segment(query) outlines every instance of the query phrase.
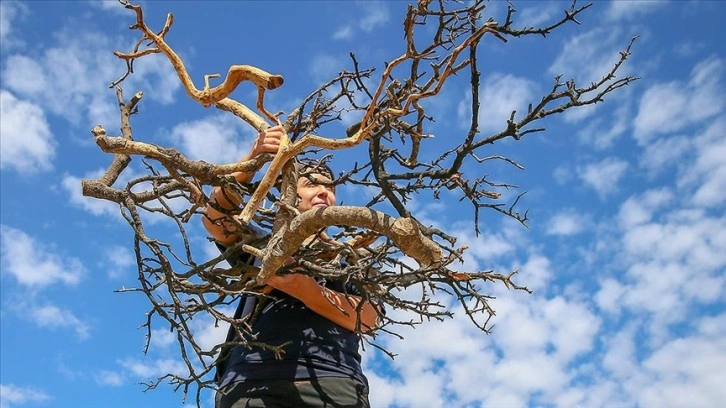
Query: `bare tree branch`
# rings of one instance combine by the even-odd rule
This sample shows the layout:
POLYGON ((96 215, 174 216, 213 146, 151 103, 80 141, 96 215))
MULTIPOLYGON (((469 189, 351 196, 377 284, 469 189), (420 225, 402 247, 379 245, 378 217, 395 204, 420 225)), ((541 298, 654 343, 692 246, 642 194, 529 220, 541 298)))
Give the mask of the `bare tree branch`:
MULTIPOLYGON (((354 54, 350 54, 351 66, 304 96, 297 108, 284 118, 265 108, 265 92, 281 89, 283 78, 250 65, 232 65, 221 85, 211 86, 209 81, 221 75, 206 74, 202 90, 196 87, 181 59, 165 41, 174 21, 170 13, 158 33, 148 28, 140 6, 118 0, 136 16, 131 28, 141 36, 130 52, 114 52, 126 65, 126 72, 113 84, 119 104, 121 136, 110 136, 101 124, 91 130, 99 149, 114 156, 105 173, 96 180, 82 180, 83 195, 116 203, 133 231, 140 287, 125 290, 145 293, 151 305, 145 324, 148 348, 152 326, 162 325, 174 332, 188 373, 170 373, 146 385, 153 389, 164 380, 186 392, 195 384, 197 403, 202 388, 213 386, 209 373, 219 350, 228 343, 205 350, 200 346, 189 323, 197 315, 232 324, 240 338, 254 338, 246 322, 231 318, 223 312, 241 293, 264 297, 264 283, 275 274, 301 270, 313 276, 343 278, 357 287, 364 298, 410 312, 411 320, 400 321, 385 315, 378 332, 397 335, 396 328, 451 317, 452 310, 435 299, 434 293, 445 293, 454 298, 475 326, 487 333, 493 315, 488 286, 497 282, 510 289, 530 291, 512 281, 517 271, 502 274, 491 270, 462 272, 454 269, 466 250, 451 234, 418 221, 408 202, 414 197, 437 199, 443 190, 454 192, 471 205, 475 232, 479 234, 480 210, 492 210, 526 224, 529 212, 516 209, 525 192, 506 202, 501 193, 518 188, 514 184, 465 173, 464 169, 501 161, 523 171, 524 167, 510 158, 488 152, 486 148, 508 137, 520 141, 527 135, 544 131, 536 122, 574 108, 602 102, 606 96, 638 79, 632 76, 618 77, 622 64, 628 59, 635 37, 620 54, 618 61, 599 80, 585 86, 556 77, 550 90, 523 113, 512 112, 502 129, 492 134, 480 135, 480 74, 477 49, 484 40, 506 41, 530 35, 546 36, 568 22, 579 24, 577 17, 591 5, 577 7, 574 1, 563 17, 544 26, 516 28, 515 9, 511 4, 503 24, 485 16, 487 3, 481 0, 465 3, 423 0, 409 7, 403 19, 404 39, 399 56, 384 64, 381 71, 362 67, 354 54), (120 84, 133 73, 134 60, 161 53, 170 62, 189 97, 206 107, 213 106, 238 118, 258 131, 279 123, 287 130, 278 153, 236 163, 218 164, 190 160, 175 148, 143 142, 144 135, 133 135, 130 120, 137 111, 143 95, 140 91, 125 102, 120 84), (363 186, 373 192, 366 207, 333 207, 297 214, 294 210, 297 175, 292 159, 313 152, 323 154, 350 148, 366 143, 368 154, 340 173, 333 183, 363 186), (241 212, 226 212, 226 220, 242 229, 254 223, 270 232, 255 243, 233 245, 217 258, 194 260, 185 225, 210 204, 204 186, 224 186, 247 199, 241 212), (427 100, 437 98, 446 83, 456 76, 467 78, 471 97, 471 114, 465 134, 435 134, 429 130, 435 117, 427 108, 427 100), (149 216, 171 218, 179 233, 174 238, 149 236, 145 227, 149 216), (269 166, 254 192, 227 175, 235 171, 253 172, 269 161, 269 166), (230 256, 248 252, 263 260, 260 269, 247 267, 223 268, 220 264, 230 256), (254 105, 247 106, 229 96, 245 80, 259 89, 254 105), (328 124, 339 123, 350 113, 360 118, 342 137, 325 136, 328 124), (145 173, 118 187, 133 157, 142 158, 145 173), (435 136, 451 146, 434 158, 421 154, 435 136), (387 214, 375 207, 390 204, 396 214, 387 214), (283 265, 292 254, 298 261, 291 265, 283 265), (326 236, 331 225, 340 232, 326 236)), ((281 345, 260 345, 278 351, 281 345)))

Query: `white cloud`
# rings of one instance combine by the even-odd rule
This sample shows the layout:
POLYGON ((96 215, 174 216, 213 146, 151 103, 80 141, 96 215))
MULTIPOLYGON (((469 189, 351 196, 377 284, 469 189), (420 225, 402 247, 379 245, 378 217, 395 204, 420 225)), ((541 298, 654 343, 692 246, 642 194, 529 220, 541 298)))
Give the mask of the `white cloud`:
POLYGON ((597 304, 606 311, 617 312, 624 308, 630 312, 641 313, 648 317, 647 329, 653 342, 663 342, 668 336, 669 326, 688 320, 690 311, 697 305, 711 305, 721 301, 726 291, 726 278, 723 274, 726 262, 726 218, 721 215, 710 214, 701 209, 691 208, 688 200, 675 200, 687 193, 659 187, 631 197, 621 205, 616 219, 622 229, 621 249, 617 250, 618 255, 617 268, 623 268, 627 273, 601 280, 601 290, 596 295, 597 304))
MULTIPOLYGON (((216 322, 209 316, 205 315, 204 317, 195 319, 192 326, 192 330, 195 335, 195 340, 200 347, 205 350, 210 350, 215 346, 224 342, 225 340, 229 325, 221 322, 216 322)), ((230 316, 234 315, 234 310, 230 309, 219 310, 230 316)))
POLYGON ((348 39, 352 38, 353 32, 353 28, 349 25, 345 25, 340 27, 334 32, 333 37, 335 39, 348 39))
POLYGON ((44 89, 48 86, 44 67, 34 59, 23 55, 10 55, 7 61, 5 71, 3 75, 7 81, 5 85, 21 94, 29 96, 36 96, 42 93, 44 89))
POLYGON ((712 121, 702 121, 700 125, 706 127, 701 132, 699 128, 692 134, 661 138, 647 146, 640 160, 640 165, 656 175, 673 168, 677 172, 676 185, 678 194, 683 197, 691 204, 700 208, 711 208, 721 205, 726 199, 726 160, 722 160, 726 155, 726 117, 721 116, 712 121))
POLYGON ((671 191, 665 188, 646 191, 642 194, 630 197, 621 206, 618 215, 618 219, 621 225, 627 229, 651 221, 653 217, 654 212, 673 200, 673 195, 671 191))
MULTIPOLYGON (((560 297, 549 299, 537 294, 531 296, 502 290, 492 302, 497 314, 493 320, 493 332, 489 337, 474 327, 460 308, 455 308, 455 318, 442 322, 422 324, 414 329, 401 329, 402 341, 387 337, 380 338, 382 345, 398 355, 393 361, 382 360, 383 356, 367 356, 365 367, 372 388, 371 400, 373 406, 401 406, 410 407, 443 406, 527 406, 533 395, 543 395, 546 401, 553 400, 572 388, 573 375, 567 366, 578 357, 593 350, 601 322, 586 304, 560 297)), ((545 270, 549 262, 546 258, 534 256, 526 263, 545 270)), ((392 317, 407 320, 396 310, 390 310, 392 317)), ((524 266, 521 278, 525 279, 524 272, 533 268, 524 266)), ((545 282, 550 278, 543 276, 540 281, 545 282)), ((528 285, 531 276, 526 276, 528 285)))
MULTIPOLYGON (((549 258, 536 254, 531 254, 527 260, 521 266, 510 268, 513 269, 519 269, 520 273, 516 277, 520 284, 525 284, 529 289, 537 291, 546 289, 546 285, 553 275, 553 268, 549 259, 549 258)), ((501 286, 499 290, 504 290, 501 286)))
POLYGON ((470 267, 478 261, 485 263, 489 263, 491 261, 514 251, 515 247, 511 239, 501 232, 484 231, 476 238, 471 224, 467 222, 467 225, 457 226, 458 228, 450 232, 457 238, 458 242, 469 247, 465 254, 467 258, 471 256, 476 258, 470 260, 474 262, 469 263, 467 259, 467 263, 470 267))
MULTIPOLYGON (((121 219, 120 209, 118 204, 109 201, 82 196, 81 178, 65 174, 61 182, 61 187, 68 193, 70 203, 74 206, 97 216, 106 216, 115 219, 121 219)), ((92 180, 96 180, 105 173, 105 169, 100 169, 86 174, 83 179, 92 180)), ((128 168, 124 174, 129 172, 128 168)))
POLYGON ((347 21, 342 23, 333 33, 332 38, 338 40, 349 40, 353 38, 356 31, 361 31, 367 33, 386 24, 390 18, 390 14, 386 2, 382 1, 367 1, 363 2, 357 2, 358 11, 354 12, 352 18, 347 21))
POLYGON ((10 384, 0 384, 0 407, 5 408, 10 408, 19 405, 23 405, 29 402, 43 402, 51 400, 53 398, 43 391, 33 387, 23 387, 10 384))
POLYGON ((79 282, 85 268, 79 259, 71 257, 64 257, 55 253, 55 249, 41 242, 22 231, 2 224, 0 231, 3 272, 14 276, 17 281, 26 287, 35 288, 44 287, 59 282, 69 285, 74 285, 79 282))
MULTIPOLYGON (((653 381, 645 384, 639 399, 640 406, 699 407, 710 407, 726 400, 726 390, 723 386, 726 379, 726 332, 722 327, 716 335, 704 333, 702 326, 697 334, 671 340, 654 352, 643 362, 643 366, 653 381)), ((720 324, 726 323, 725 315, 717 317, 720 324)))
POLYGON ((237 162, 245 155, 251 146, 256 134, 253 129, 236 117, 228 114, 218 114, 211 117, 195 121, 180 123, 173 128, 169 137, 172 143, 187 157, 194 160, 203 160, 213 163, 221 164, 237 162))
MULTIPOLYGON (((217 345, 223 343, 226 337, 229 325, 224 322, 216 322, 207 314, 196 316, 193 320, 189 322, 190 331, 194 334, 196 344, 203 350, 210 350, 217 345)), ((152 329, 151 341, 152 347, 162 349, 172 347, 178 347, 177 336, 176 332, 164 327, 163 329, 152 329)), ((234 314, 236 303, 229 307, 217 307, 216 310, 229 316, 234 314)), ((218 249, 214 256, 219 255, 218 249)))
MULTIPOLYGON (((573 78, 579 86, 585 86, 600 79, 612 68, 619 57, 619 53, 628 43, 622 40, 619 31, 615 28, 597 28, 579 35, 575 35, 565 42, 563 48, 548 70, 552 76, 562 75, 562 82, 573 78)), ((578 109, 573 112, 578 115, 576 119, 580 120, 589 115, 583 115, 583 112, 593 113, 596 108, 591 107, 587 109, 578 109)), ((619 72, 619 77, 626 75, 629 67, 625 64, 619 72)), ((574 117, 570 121, 576 121, 574 117)))
POLYGON ((515 25, 518 27, 536 27, 546 23, 550 23, 552 19, 562 12, 562 8, 557 4, 552 2, 550 3, 533 3, 527 4, 527 7, 517 13, 514 18, 515 25))
MULTIPOLYGON (((90 128, 92 124, 117 123, 119 119, 114 91, 108 89, 108 85, 125 71, 125 63, 113 55, 112 51, 128 41, 120 39, 111 39, 106 33, 93 31, 93 23, 84 21, 90 15, 82 15, 57 32, 45 37, 55 39, 56 44, 49 44, 40 55, 34 56, 17 53, 8 56, 2 73, 4 85, 21 96, 75 125, 90 128), (90 28, 79 32, 76 25, 85 25, 90 28)), ((145 91, 145 99, 164 104, 172 103, 174 94, 181 86, 169 62, 158 54, 138 59, 134 66, 135 73, 123 83, 124 89, 145 91)))
POLYGON ((588 220, 586 216, 570 209, 558 213, 551 217, 548 223, 546 231, 547 235, 564 235, 566 236, 578 234, 584 230, 588 222, 588 220))
POLYGON ((87 123, 101 123, 111 118, 88 118, 88 107, 96 103, 112 103, 109 97, 113 95, 104 85, 111 81, 113 69, 113 55, 107 52, 101 52, 102 47, 107 50, 113 48, 104 35, 81 35, 88 40, 88 44, 77 44, 78 39, 67 38, 70 42, 62 47, 46 49, 42 56, 35 58, 17 54, 9 56, 3 74, 6 86, 22 96, 29 99, 58 116, 63 117, 74 124, 87 123), (98 78, 98 81, 70 81, 66 78, 98 78), (103 77, 110 78, 103 82, 103 77))
POLYGON ((553 171, 552 176, 557 183, 561 185, 566 184, 574 179, 574 174, 573 170, 566 166, 557 166, 553 171))
POLYGON ((704 50, 707 46, 706 42, 703 41, 686 40, 676 43, 673 48, 675 54, 681 57, 690 57, 704 50))
POLYGON ((679 163, 679 159, 686 157, 691 152, 692 146, 692 141, 687 136, 674 136, 672 137, 663 137, 659 139, 657 143, 653 143, 646 145, 640 159, 640 166, 646 169, 653 174, 658 174, 663 170, 679 163))
POLYGON ((386 23, 389 19, 389 11, 385 2, 381 1, 367 1, 358 4, 364 10, 364 14, 358 19, 358 25, 363 31, 368 32, 372 31, 373 29, 386 23))
POLYGON ((695 187, 696 191, 692 195, 691 202, 695 205, 701 207, 715 207, 722 206, 726 199, 726 142, 726 115, 718 118, 700 135, 693 140, 694 148, 696 155, 695 161, 690 166, 683 166, 682 176, 678 181, 679 187, 695 187))
POLYGON ((321 53, 313 57, 309 65, 308 71, 309 71, 312 81, 316 84, 321 84, 335 77, 345 66, 345 60, 343 57, 326 54, 321 53))
POLYGON ((667 1, 663 0, 645 0, 641 1, 630 2, 622 1, 611 1, 605 13, 607 19, 612 20, 630 20, 652 12, 659 9, 660 7, 667 6, 667 1))
POLYGON ((23 20, 28 13, 28 9, 27 5, 21 2, 11 1, 0 2, 0 43, 2 43, 3 51, 7 51, 13 47, 23 45, 23 40, 13 35, 14 34, 13 29, 16 22, 23 20))
POLYGON ((113 12, 120 15, 130 15, 129 11, 125 8, 116 0, 87 0, 87 3, 92 7, 97 8, 106 12, 113 12))
POLYGON ((116 279, 130 276, 130 271, 135 271, 136 261, 135 256, 128 247, 117 245, 110 245, 104 249, 105 255, 103 259, 107 260, 107 264, 104 266, 107 272, 108 278, 116 279))
POLYGON ((726 396, 726 391, 721 385, 726 377, 725 361, 726 357, 726 345, 723 334, 723 328, 726 318, 723 314, 713 317, 707 317, 696 319, 686 335, 674 337, 658 347, 637 351, 636 339, 637 331, 633 324, 603 340, 607 349, 603 357, 604 377, 591 387, 588 400, 579 406, 603 406, 604 401, 609 406, 680 407, 718 407, 726 396))
POLYGON ((150 344, 155 348, 165 348, 178 343, 176 342, 177 338, 176 334, 172 331, 166 328, 160 329, 152 329, 151 334, 151 340, 150 344))
MULTIPOLYGON (((631 113, 632 109, 628 99, 619 98, 621 94, 617 94, 608 100, 616 106, 612 114, 612 119, 607 118, 604 112, 599 116, 594 118, 582 124, 584 125, 578 133, 578 137, 585 143, 601 150, 609 148, 628 130, 631 119, 631 113)), ((577 122, 580 117, 569 116, 568 118, 577 122)), ((583 110, 584 116, 589 116, 592 112, 583 110)))
POLYGON ((628 166, 627 162, 615 157, 610 157, 596 163, 589 164, 578 169, 578 176, 583 180, 585 184, 592 188, 603 198, 617 190, 620 179, 624 176, 628 166))
POLYGON ((175 358, 176 359, 158 359, 154 360, 150 359, 146 360, 128 359, 120 360, 119 362, 121 366, 140 379, 155 379, 166 374, 171 373, 181 375, 188 375, 189 370, 183 362, 179 359, 175 358))
POLYGON ((684 130, 688 127, 697 125, 723 111, 726 104, 723 97, 724 91, 724 59, 710 58, 701 62, 694 67, 688 81, 675 81, 653 85, 644 92, 639 105, 638 112, 634 123, 635 131, 634 136, 640 144, 647 145, 658 135, 684 130))
POLYGON ((56 144, 51 133, 43 111, 40 107, 30 102, 18 99, 10 91, 0 90, 0 133, 2 133, 2 140, 0 144, 0 169, 13 169, 19 173, 32 173, 51 170, 53 166, 52 161, 55 155, 56 144))
POLYGON ((723 250, 726 246, 726 217, 711 217, 699 212, 680 210, 666 214, 664 218, 630 228, 623 234, 623 251, 622 256, 632 262, 627 271, 627 287, 623 295, 623 304, 634 310, 647 311, 653 314, 653 330, 660 330, 672 323, 681 321, 686 317, 687 310, 678 305, 694 303, 710 304, 722 298, 726 289, 726 278, 723 274, 723 270, 726 266, 726 254, 723 250))
POLYGON ((718 386, 726 376, 723 329, 726 315, 697 320, 697 334, 690 330, 688 337, 671 339, 654 348, 646 345, 636 353, 637 317, 630 320, 630 326, 602 333, 602 321, 587 304, 558 296, 548 299, 536 294, 529 296, 498 296, 494 302, 497 313, 493 334, 486 336, 474 329, 459 310, 453 319, 442 323, 426 324, 401 332, 405 339, 401 341, 386 337, 380 339, 388 349, 398 354, 392 362, 379 355, 366 354, 365 367, 372 389, 371 399, 373 406, 518 406, 690 406, 686 401, 697 401, 699 406, 713 406, 724 398, 723 387, 718 386), (589 355, 593 364, 574 363, 582 355, 589 355), (657 390, 674 388, 673 394, 659 395, 657 390), (582 377, 598 379, 591 383, 582 383, 582 377))
POLYGON ((675 82, 656 85, 646 90, 641 99, 638 114, 635 120, 635 135, 637 140, 641 143, 648 142, 655 134, 671 131, 675 131, 683 127, 687 116, 683 114, 690 98, 684 92, 685 90, 682 84, 675 82))
MULTIPOLYGON (((134 65, 134 73, 122 83, 125 88, 131 90, 140 90, 144 91, 144 99, 155 101, 161 104, 166 105, 173 103, 175 100, 176 91, 181 88, 181 83, 170 61, 164 56, 157 54, 138 59, 134 65)), ((116 67, 121 66, 117 62, 116 67)), ((126 96, 127 99, 131 96, 126 96)))
MULTIPOLYGON (((484 82, 480 94, 479 128, 483 131, 498 130, 506 127, 506 122, 510 117, 515 109, 518 113, 515 117, 515 121, 522 118, 528 104, 533 98, 533 94, 536 84, 527 79, 507 74, 494 73, 488 76, 484 82)), ((458 116, 461 123, 466 123, 471 114, 471 94, 467 93, 458 106, 458 116)))
POLYGON ((621 308, 621 302, 622 296, 625 290, 624 286, 614 279, 609 278, 600 282, 600 288, 595 295, 595 303, 603 310, 610 313, 617 313, 621 308))
POLYGON ((105 386, 119 387, 124 385, 124 378, 123 374, 117 372, 106 370, 101 370, 95 374, 94 378, 97 384, 105 386))
POLYGON ((77 317, 70 311, 59 308, 53 305, 46 305, 29 310, 28 315, 38 326, 48 328, 63 328, 67 327, 73 329, 79 338, 83 340, 89 338, 90 334, 90 327, 77 317))

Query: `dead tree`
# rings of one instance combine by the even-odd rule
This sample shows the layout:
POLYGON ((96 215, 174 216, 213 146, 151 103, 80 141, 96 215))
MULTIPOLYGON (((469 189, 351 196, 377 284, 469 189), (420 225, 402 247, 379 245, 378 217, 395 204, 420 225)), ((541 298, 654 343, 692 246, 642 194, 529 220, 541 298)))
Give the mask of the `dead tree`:
POLYGON ((561 19, 543 27, 516 27, 514 7, 510 6, 504 22, 485 17, 486 2, 478 0, 468 6, 453 2, 422 0, 408 7, 403 23, 405 34, 400 56, 386 63, 381 71, 360 68, 357 58, 351 53, 350 67, 314 90, 286 118, 266 110, 264 95, 283 86, 283 78, 248 65, 231 66, 223 82, 214 87, 209 82, 220 75, 205 75, 203 88, 198 89, 180 58, 165 41, 174 21, 171 13, 158 33, 147 25, 140 6, 118 0, 136 16, 131 28, 142 35, 131 52, 114 52, 126 65, 126 73, 113 83, 120 108, 121 135, 110 136, 100 124, 91 131, 101 151, 115 155, 102 178, 82 181, 83 195, 117 203, 133 231, 140 288, 152 304, 145 324, 150 338, 152 328, 168 324, 177 337, 181 355, 189 373, 170 373, 148 384, 151 389, 166 381, 185 391, 196 384, 197 402, 202 388, 213 387, 210 372, 221 345, 208 350, 199 346, 189 322, 199 314, 211 316, 215 321, 233 323, 242 334, 246 325, 219 311, 243 293, 261 295, 259 290, 270 276, 299 266, 312 276, 343 276, 358 287, 364 298, 381 300, 390 308, 406 309, 418 317, 407 322, 385 317, 379 330, 396 335, 396 326, 449 318, 453 312, 431 295, 435 292, 453 296, 475 326, 487 333, 492 311, 486 285, 497 282, 513 289, 529 290, 511 281, 516 271, 501 274, 491 270, 462 272, 453 270, 467 248, 446 232, 420 223, 406 205, 412 196, 435 200, 443 189, 458 192, 471 206, 477 235, 481 208, 493 210, 526 224, 529 216, 516 210, 521 194, 509 203, 501 199, 501 190, 516 187, 483 177, 471 179, 461 171, 466 162, 483 166, 494 159, 522 168, 511 158, 485 154, 486 147, 505 138, 519 139, 542 130, 535 122, 575 107, 598 103, 608 94, 638 79, 632 76, 617 77, 619 69, 629 56, 634 38, 598 81, 582 86, 556 76, 548 94, 530 104, 528 110, 517 117, 514 111, 499 132, 481 136, 478 126, 480 77, 476 50, 482 41, 507 41, 529 35, 546 36, 564 24, 577 21, 578 15, 589 7, 572 4, 561 19), (173 148, 155 145, 133 138, 130 118, 139 111, 140 91, 127 101, 119 84, 133 72, 134 61, 151 54, 163 54, 173 66, 189 97, 203 105, 229 112, 259 131, 273 124, 282 124, 288 133, 277 156, 264 155, 245 162, 218 164, 190 160, 173 148), (331 207, 298 214, 294 207, 296 175, 290 160, 311 151, 321 154, 362 145, 368 146, 368 155, 338 175, 334 182, 374 187, 377 192, 364 207, 331 207), (258 245, 234 245, 217 258, 194 260, 185 227, 190 220, 198 223, 202 208, 210 203, 204 186, 224 186, 249 197, 240 212, 227 215, 241 229, 254 223, 270 232, 258 245), (423 100, 437 97, 446 81, 454 75, 470 78, 471 116, 468 131, 458 137, 447 135, 451 148, 432 160, 419 160, 421 146, 432 136, 426 131, 434 118, 424 109, 423 100), (173 246, 170 239, 148 236, 144 217, 150 213, 169 217, 178 228, 180 245, 173 246), (271 164, 253 193, 228 176, 231 172, 256 170, 267 162, 271 164), (262 259, 261 269, 222 268, 224 258, 245 251, 262 259), (342 136, 321 135, 331 123, 340 122, 343 112, 359 112, 361 119, 342 136), (228 96, 245 80, 258 88, 256 104, 250 107, 228 96), (119 187, 118 179, 134 157, 142 158, 148 172, 119 187), (418 297, 411 299, 401 295, 405 288, 417 288, 418 297), (385 202, 396 211, 390 215, 377 209, 385 202), (284 267, 284 260, 294 254, 298 263, 284 267), (329 226, 340 226, 332 237, 324 233, 329 226), (179 200, 187 204, 179 211, 179 200), (434 27, 424 32, 423 25, 434 27))

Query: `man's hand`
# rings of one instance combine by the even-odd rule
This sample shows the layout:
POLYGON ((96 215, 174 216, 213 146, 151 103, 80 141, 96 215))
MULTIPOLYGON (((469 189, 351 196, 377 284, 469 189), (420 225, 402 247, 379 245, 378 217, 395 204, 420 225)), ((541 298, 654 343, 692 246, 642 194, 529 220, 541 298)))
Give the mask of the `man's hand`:
POLYGON ((263 131, 258 134, 248 155, 243 158, 242 161, 252 159, 264 153, 276 154, 278 151, 280 146, 280 142, 285 132, 284 128, 280 125, 276 125, 263 131))

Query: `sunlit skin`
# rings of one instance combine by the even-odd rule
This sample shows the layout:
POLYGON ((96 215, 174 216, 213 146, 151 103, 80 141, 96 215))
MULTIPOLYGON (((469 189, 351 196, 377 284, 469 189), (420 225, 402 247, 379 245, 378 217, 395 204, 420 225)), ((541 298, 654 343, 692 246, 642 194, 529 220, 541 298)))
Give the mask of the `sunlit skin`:
POLYGON ((329 178, 319 174, 313 174, 308 177, 300 177, 297 182, 297 193, 299 200, 297 208, 300 212, 304 212, 314 208, 324 208, 330 206, 334 206, 336 203, 335 188, 331 185, 323 184, 317 182, 319 181, 324 183, 331 182, 329 178))
MULTIPOLYGON (((368 302, 364 302, 359 313, 357 309, 362 300, 359 296, 348 295, 325 288, 310 276, 298 273, 275 275, 268 280, 268 285, 300 300, 311 310, 344 328, 353 331, 358 330, 366 332, 376 327, 379 317, 377 309, 368 302)), ((326 183, 331 181, 328 177, 318 174, 311 174, 299 178, 297 182, 298 210, 304 212, 312 209, 323 208, 336 205, 335 187, 326 183)), ((264 153, 275 154, 279 149, 280 142, 285 130, 280 126, 274 126, 258 134, 249 153, 243 157, 241 161, 252 159, 264 153)), ((233 224, 227 223, 213 222, 213 220, 223 220, 226 215, 207 205, 203 219, 203 224, 209 233, 219 242, 227 246, 235 243, 238 239, 237 235, 227 233, 225 229, 233 228, 233 224)), ((229 194, 225 195, 219 187, 215 187, 210 198, 223 208, 232 209, 237 208, 241 204, 231 199, 229 194)), ((237 172, 232 174, 240 183, 248 183, 253 179, 254 173, 237 172)))

